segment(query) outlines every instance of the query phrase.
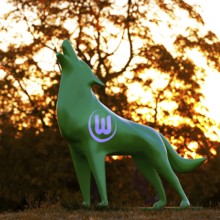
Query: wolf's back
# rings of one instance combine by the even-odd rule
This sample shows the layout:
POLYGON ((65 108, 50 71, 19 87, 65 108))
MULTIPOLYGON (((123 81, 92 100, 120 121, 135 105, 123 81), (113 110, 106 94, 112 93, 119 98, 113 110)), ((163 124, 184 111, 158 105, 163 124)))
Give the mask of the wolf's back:
POLYGON ((162 138, 167 150, 169 160, 172 167, 175 171, 180 172, 189 172, 193 170, 200 165, 206 160, 206 158, 188 159, 182 157, 178 155, 176 151, 173 148, 165 137, 161 134, 161 138, 162 138))

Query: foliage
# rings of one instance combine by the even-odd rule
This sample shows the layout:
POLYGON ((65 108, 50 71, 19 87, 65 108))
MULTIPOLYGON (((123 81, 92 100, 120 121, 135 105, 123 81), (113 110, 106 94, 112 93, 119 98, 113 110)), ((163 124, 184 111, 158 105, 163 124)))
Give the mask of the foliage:
MULTIPOLYGON (((60 136, 58 129, 55 110, 60 74, 56 61, 55 54, 60 48, 61 42, 67 38, 73 43, 79 56, 91 66, 97 76, 106 84, 106 88, 96 86, 94 89, 101 101, 121 116, 149 125, 159 130, 177 147, 180 154, 190 156, 196 153, 207 156, 209 160, 192 178, 195 184, 187 184, 187 176, 182 177, 184 184, 193 200, 201 204, 206 203, 210 200, 217 202, 219 197, 219 190, 217 186, 219 182, 218 172, 219 162, 219 142, 210 139, 205 133, 216 124, 212 120, 206 117, 207 110, 201 103, 203 96, 201 88, 206 76, 206 69, 195 63, 189 52, 194 51, 203 56, 209 68, 214 68, 219 71, 220 44, 215 34, 205 29, 203 20, 198 12, 198 8, 192 6, 183 1, 173 0, 169 2, 158 0, 153 3, 146 0, 129 0, 123 4, 116 1, 107 0, 103 1, 87 0, 70 1, 46 0, 37 1, 31 0, 8 0, 12 5, 12 9, 1 16, 0 28, 1 32, 0 43, 0 140, 0 170, 0 187, 1 209, 24 207, 28 200, 42 201, 47 194, 54 200, 61 200, 72 195, 74 201, 79 201, 79 190, 69 154, 65 143, 60 136), (198 199, 199 194, 198 184, 205 197, 198 199), (135 96, 138 89, 144 93, 142 97, 135 96), (192 149, 188 147, 193 143, 197 143, 196 147, 192 149), (170 39, 167 44, 162 38, 170 39), (162 31, 166 25, 166 34, 162 31)), ((107 175, 111 202, 116 201, 121 204, 151 204, 155 198, 151 188, 145 189, 146 183, 133 165, 130 159, 107 163, 107 175)), ((96 201, 95 188, 92 193, 96 201)))

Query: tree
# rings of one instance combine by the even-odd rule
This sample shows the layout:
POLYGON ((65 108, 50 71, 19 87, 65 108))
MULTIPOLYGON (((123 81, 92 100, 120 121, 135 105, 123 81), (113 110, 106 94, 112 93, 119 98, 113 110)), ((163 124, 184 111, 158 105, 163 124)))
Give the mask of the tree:
MULTIPOLYGON (((27 142, 23 145, 18 144, 22 140, 40 138, 42 149, 53 149, 53 141, 47 146, 47 136, 53 135, 54 140, 60 140, 56 120, 55 108, 60 75, 59 69, 56 63, 55 53, 60 50, 61 42, 67 38, 73 43, 79 56, 92 67, 95 74, 105 83, 107 87, 95 87, 94 89, 101 101, 118 114, 125 117, 151 126, 159 130, 168 137, 182 155, 191 151, 212 158, 219 146, 204 134, 215 123, 205 116, 207 111, 201 104, 202 97, 201 86, 205 78, 205 69, 196 65, 188 51, 195 50, 205 58, 208 66, 219 70, 219 42, 214 33, 204 30, 204 22, 197 9, 184 1, 172 0, 168 3, 162 0, 158 0, 154 2, 130 0, 124 3, 109 0, 101 1, 85 0, 71 1, 43 0, 39 1, 29 0, 10 1, 13 9, 2 16, 0 29, 3 35, 0 41, 0 63, 2 78, 0 82, 0 94, 1 100, 0 105, 1 135, 5 140, 1 146, 9 154, 17 155, 12 149, 22 149, 26 153, 27 142), (139 100, 133 96, 132 90, 141 89, 145 94, 139 100), (169 38, 169 42, 162 41, 157 32, 169 38), (10 144, 10 136, 15 137, 10 144), (194 148, 186 148, 195 143, 194 148), (166 33, 161 32, 165 26, 166 33), (19 145, 12 148, 13 143, 19 145), (10 39, 6 37, 10 35, 10 39)), ((37 144, 33 143, 29 155, 36 151, 37 144)), ((60 150, 49 161, 53 161, 60 156, 60 150)), ((36 162, 36 167, 41 166, 36 162)), ((43 178, 37 174, 38 178, 43 178)), ((67 176, 71 175, 67 172, 67 176)))

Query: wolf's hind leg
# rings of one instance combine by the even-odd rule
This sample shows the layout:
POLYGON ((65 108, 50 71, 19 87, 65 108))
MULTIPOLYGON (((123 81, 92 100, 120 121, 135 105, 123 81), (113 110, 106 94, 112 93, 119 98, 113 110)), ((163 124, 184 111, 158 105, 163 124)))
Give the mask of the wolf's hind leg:
POLYGON ((166 196, 161 180, 156 171, 152 166, 149 161, 146 160, 148 159, 142 156, 133 156, 133 158, 137 166, 141 172, 151 183, 159 195, 159 201, 156 202, 153 206, 154 209, 159 209, 163 208, 166 204, 167 201, 166 196))
POLYGON ((153 161, 155 162, 155 167, 158 173, 164 177, 171 185, 178 194, 180 195, 181 199, 180 207, 182 208, 186 208, 190 206, 190 204, 186 195, 182 187, 178 178, 174 172, 169 162, 168 158, 162 157, 158 157, 157 160, 153 161))
POLYGON ((76 153, 70 145, 69 147, 71 155, 76 173, 80 188, 81 191, 83 196, 83 206, 85 207, 89 207, 90 205, 90 183, 91 173, 90 168, 88 162, 86 158, 76 153))

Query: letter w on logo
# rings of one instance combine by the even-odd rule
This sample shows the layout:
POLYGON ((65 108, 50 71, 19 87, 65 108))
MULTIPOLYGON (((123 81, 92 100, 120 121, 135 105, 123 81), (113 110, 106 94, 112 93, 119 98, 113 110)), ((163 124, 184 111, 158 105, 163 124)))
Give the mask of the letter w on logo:
POLYGON ((105 123, 105 121, 106 123, 105 118, 101 118, 101 126, 100 124, 99 115, 95 115, 95 132, 100 135, 100 134, 104 134, 107 135, 111 133, 112 126, 111 125, 111 117, 109 114, 107 117, 107 128, 105 123))

